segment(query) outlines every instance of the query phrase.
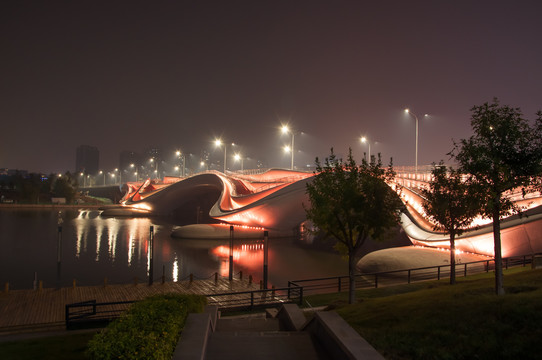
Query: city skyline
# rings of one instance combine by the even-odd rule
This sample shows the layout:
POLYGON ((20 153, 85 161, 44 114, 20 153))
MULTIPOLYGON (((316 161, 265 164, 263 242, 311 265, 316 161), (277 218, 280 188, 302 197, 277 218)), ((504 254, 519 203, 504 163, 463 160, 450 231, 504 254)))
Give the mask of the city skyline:
POLYGON ((443 3, 428 1, 369 4, 347 1, 201 2, 180 2, 153 4, 142 2, 30 2, 6 4, 0 14, 2 55, 0 59, 2 139, 0 143, 0 167, 47 173, 70 171, 75 163, 74 148, 85 143, 99 148, 101 169, 116 169, 121 151, 143 152, 148 148, 176 149, 197 155, 205 151, 218 162, 225 154, 212 143, 217 138, 240 145, 245 155, 266 162, 271 167, 290 168, 291 157, 282 150, 292 139, 279 130, 284 123, 295 129, 295 166, 299 168, 314 163, 314 158, 327 156, 331 147, 343 158, 351 146, 358 162, 369 149, 372 154, 382 153, 384 164, 392 157, 395 165, 415 165, 415 121, 403 109, 408 108, 419 117, 419 165, 446 160, 455 140, 470 137, 470 108, 498 97, 501 103, 520 108, 527 119, 534 119, 536 111, 542 108, 542 49, 538 46, 542 25, 538 19, 542 4, 535 1, 488 1, 443 3))

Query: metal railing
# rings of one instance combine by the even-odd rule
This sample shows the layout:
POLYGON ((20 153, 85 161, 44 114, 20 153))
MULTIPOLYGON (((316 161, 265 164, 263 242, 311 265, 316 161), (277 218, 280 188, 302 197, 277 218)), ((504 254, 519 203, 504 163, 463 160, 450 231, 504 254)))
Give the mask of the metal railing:
POLYGON ((207 297, 209 305, 217 305, 221 311, 253 310, 258 308, 269 307, 275 307, 285 303, 296 303, 301 305, 303 301, 303 287, 299 286, 290 286, 283 288, 277 288, 239 292, 212 294, 204 295, 207 297))
POLYGON ((90 301, 68 304, 65 307, 65 319, 66 329, 75 329, 79 327, 83 327, 102 326, 123 314, 134 301, 123 301, 117 302, 97 303, 95 299, 90 301))
MULTIPOLYGON (((203 295, 207 297, 209 305, 217 305, 222 312, 229 311, 249 311, 260 308, 271 307, 276 307, 286 303, 296 303, 301 305, 303 301, 303 287, 294 286, 290 288, 284 288, 223 293, 211 294, 203 295)), ((66 329, 73 329, 96 326, 103 326, 122 315, 135 301, 130 301, 97 303, 95 299, 83 302, 70 304, 65 305, 65 319, 66 329)))
MULTIPOLYGON (((302 306, 305 295, 330 293, 348 291, 350 286, 349 276, 329 277, 288 281, 288 287, 225 293, 206 294, 209 305, 217 305, 221 311, 233 311, 252 310, 267 307, 276 307, 286 303, 296 303, 302 306)), ((439 280, 449 276, 451 265, 441 265, 383 272, 359 274, 355 276, 355 289, 366 289, 405 284, 416 282, 432 280, 439 280)), ((94 300, 66 305, 65 312, 66 329, 103 325, 118 317, 127 310, 134 301, 99 303, 94 300)), ((487 272, 494 269, 495 262, 493 258, 480 261, 456 264, 456 276, 460 277, 487 272)), ((526 266, 534 262, 535 257, 542 257, 539 253, 522 256, 503 258, 503 268, 507 269, 511 267, 526 266)))
MULTIPOLYGON (((355 275, 355 289, 366 289, 405 284, 409 284, 415 282, 433 280, 439 280, 450 276, 451 265, 440 265, 438 266, 433 266, 381 272, 359 274, 355 275)), ((288 288, 299 287, 303 287, 305 295, 347 291, 350 287, 349 276, 338 276, 334 277, 330 277, 289 281, 288 288)), ((494 259, 485 260, 465 263, 455 264, 456 276, 458 277, 471 275, 489 271, 495 268, 495 263, 494 259)), ((503 259, 503 268, 508 269, 509 267, 526 266, 532 263, 534 257, 541 254, 533 254, 503 259)))

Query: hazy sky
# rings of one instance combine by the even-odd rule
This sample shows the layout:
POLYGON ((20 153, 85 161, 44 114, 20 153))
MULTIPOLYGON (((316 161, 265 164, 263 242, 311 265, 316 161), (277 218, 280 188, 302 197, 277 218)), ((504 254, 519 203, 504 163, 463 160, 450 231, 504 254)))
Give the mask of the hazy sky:
MULTIPOLYGON (((271 166, 290 167, 289 159, 280 148, 291 139, 278 131, 281 122, 287 122, 301 133, 295 137, 297 167, 314 162, 315 156, 326 156, 332 146, 343 156, 350 145, 358 161, 367 147, 358 141, 362 134, 372 140, 371 153, 381 152, 386 160, 393 156, 395 165, 414 165, 416 122, 402 111, 409 106, 419 117, 419 165, 440 161, 452 147, 452 141, 470 136, 470 108, 498 97, 502 103, 520 108, 529 120, 542 105, 542 2, 536 1, 314 1, 113 1, 12 1, 0 4, 0 166, 46 172, 75 170, 75 148, 82 143, 99 147, 101 169, 117 168, 120 150, 142 151, 148 147, 177 148, 199 155, 202 149, 213 149, 212 141, 217 135, 241 145, 245 155, 263 159, 271 166)), ((215 151, 217 160, 223 153, 215 151)))

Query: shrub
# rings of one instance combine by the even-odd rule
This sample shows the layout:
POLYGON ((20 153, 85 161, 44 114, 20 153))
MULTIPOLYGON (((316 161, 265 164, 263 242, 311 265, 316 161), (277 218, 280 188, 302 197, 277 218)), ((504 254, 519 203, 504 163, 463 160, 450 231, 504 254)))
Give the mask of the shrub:
POLYGON ((206 297, 195 295, 183 295, 170 294, 150 297, 140 302, 135 303, 123 316, 111 323, 108 327, 98 334, 89 342, 88 355, 93 359, 171 359, 181 331, 189 313, 202 312, 206 302, 206 297))

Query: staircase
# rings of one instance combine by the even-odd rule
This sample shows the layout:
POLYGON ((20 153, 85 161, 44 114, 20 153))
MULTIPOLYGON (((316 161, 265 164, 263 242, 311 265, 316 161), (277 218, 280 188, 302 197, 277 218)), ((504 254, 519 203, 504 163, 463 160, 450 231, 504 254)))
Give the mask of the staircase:
POLYGON ((205 355, 205 359, 213 360, 218 359, 247 359, 300 360, 319 360, 330 359, 323 349, 318 349, 318 344, 314 343, 309 332, 281 330, 279 320, 275 318, 266 318, 262 316, 256 318, 252 317, 244 318, 222 318, 217 320, 215 331, 209 336, 205 355))
POLYGON ((284 304, 279 311, 272 309, 263 314, 220 318, 217 306, 207 306, 205 313, 189 315, 172 359, 225 360, 262 359, 287 360, 368 359, 380 360, 384 359, 373 347, 362 338, 335 312, 315 312, 313 318, 307 321, 303 312, 294 304, 284 304))

